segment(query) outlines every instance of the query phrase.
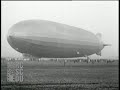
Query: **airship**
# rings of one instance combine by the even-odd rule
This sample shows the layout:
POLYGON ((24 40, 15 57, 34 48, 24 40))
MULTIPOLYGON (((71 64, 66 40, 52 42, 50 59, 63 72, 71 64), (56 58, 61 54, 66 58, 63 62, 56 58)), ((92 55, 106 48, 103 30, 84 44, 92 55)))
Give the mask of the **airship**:
POLYGON ((7 36, 7 40, 11 47, 17 51, 23 54, 27 54, 32 56, 42 58, 40 57, 55 58, 64 58, 79 57, 83 57, 88 56, 94 54, 101 55, 101 50, 105 47, 103 46, 107 46, 107 44, 104 44, 101 40, 101 35, 100 33, 96 34, 96 35, 89 31, 76 27, 64 24, 46 20, 23 20, 25 21, 21 21, 13 25, 9 30, 7 36))

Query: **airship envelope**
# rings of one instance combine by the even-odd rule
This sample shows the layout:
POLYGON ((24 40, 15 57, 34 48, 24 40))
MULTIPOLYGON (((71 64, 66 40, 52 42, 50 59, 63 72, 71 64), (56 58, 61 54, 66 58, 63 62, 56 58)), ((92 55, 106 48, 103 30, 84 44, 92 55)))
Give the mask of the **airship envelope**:
POLYGON ((58 58, 77 57, 81 57, 90 55, 101 52, 101 51, 104 47, 104 45, 101 41, 101 34, 98 34, 96 35, 91 32, 87 31, 83 29, 72 26, 67 25, 55 22, 44 20, 24 20, 26 21, 21 21, 13 25, 9 30, 7 37, 8 42, 12 48, 21 53, 23 53, 31 55, 37 57, 43 57, 58 58))

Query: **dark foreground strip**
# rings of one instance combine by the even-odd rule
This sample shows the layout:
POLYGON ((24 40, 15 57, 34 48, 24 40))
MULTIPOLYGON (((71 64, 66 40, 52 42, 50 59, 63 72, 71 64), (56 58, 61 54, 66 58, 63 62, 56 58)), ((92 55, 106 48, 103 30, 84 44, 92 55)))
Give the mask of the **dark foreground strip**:
POLYGON ((9 90, 7 89, 12 90, 78 90, 82 89, 87 90, 85 89, 89 90, 87 89, 91 90, 96 89, 105 90, 103 89, 107 90, 105 89, 109 90, 107 89, 112 90, 118 90, 119 88, 117 83, 114 84, 116 85, 112 85, 104 84, 103 85, 99 83, 42 83, 38 84, 32 83, 34 84, 30 83, 32 84, 27 84, 23 83, 25 84, 19 83, 8 83, 6 84, 1 84, 1 89, 4 90, 9 90))
POLYGON ((98 83, 3 83, 0 85, 5 86, 16 85, 17 86, 22 85, 24 86, 29 85, 27 86, 32 85, 73 85, 86 84, 100 84, 98 83))

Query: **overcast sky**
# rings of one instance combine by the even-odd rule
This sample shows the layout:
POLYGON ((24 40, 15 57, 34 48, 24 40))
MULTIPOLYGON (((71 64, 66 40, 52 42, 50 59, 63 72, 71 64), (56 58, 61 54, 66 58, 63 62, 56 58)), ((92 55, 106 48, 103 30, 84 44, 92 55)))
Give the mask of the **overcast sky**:
MULTIPOLYGON (((2 26, 1 30, 2 34, 1 41, 2 45, 1 46, 2 50, 1 52, 2 56, 13 57, 20 57, 21 55, 20 53, 11 48, 7 41, 6 36, 10 27, 14 24, 18 22, 23 20, 36 19, 48 20, 66 24, 74 26, 85 29, 94 33, 94 34, 99 33, 103 34, 102 35, 102 41, 107 44, 111 44, 113 45, 109 47, 105 47, 102 51, 102 57, 114 57, 118 56, 118 1, 2 1, 2 6, 1 12, 2 12, 1 16, 2 22, 1 26, 2 26)), ((96 55, 92 55, 91 57, 96 57, 96 55)))

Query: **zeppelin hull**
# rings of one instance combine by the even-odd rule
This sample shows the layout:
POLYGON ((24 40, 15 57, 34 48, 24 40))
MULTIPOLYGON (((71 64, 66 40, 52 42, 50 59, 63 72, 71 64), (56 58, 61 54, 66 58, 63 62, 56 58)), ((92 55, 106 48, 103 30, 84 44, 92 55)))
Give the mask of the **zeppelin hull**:
POLYGON ((94 54, 95 53, 100 51, 98 50, 101 50, 100 44, 98 39, 93 33, 86 31, 85 30, 70 26, 58 23, 48 21, 34 20, 30 20, 26 21, 20 22, 16 24, 11 28, 10 28, 7 39, 12 48, 13 48, 19 52, 24 53, 25 53, 38 57, 53 57, 58 58, 75 57, 82 57, 82 56, 94 54))

